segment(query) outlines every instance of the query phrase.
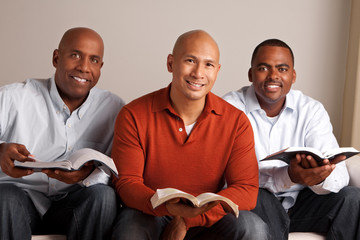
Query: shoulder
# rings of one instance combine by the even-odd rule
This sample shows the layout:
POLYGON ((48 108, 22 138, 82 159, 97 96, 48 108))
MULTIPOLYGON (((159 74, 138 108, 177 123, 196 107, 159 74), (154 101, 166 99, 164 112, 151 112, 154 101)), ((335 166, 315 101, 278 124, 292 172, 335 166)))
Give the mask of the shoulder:
POLYGON ((160 90, 155 91, 142 96, 135 99, 125 105, 125 108, 129 110, 130 111, 141 111, 141 112, 149 110, 154 103, 154 99, 158 99, 159 95, 163 94, 164 93, 164 89, 160 89, 160 90))
POLYGON ((214 102, 214 111, 224 118, 229 125, 239 123, 243 124, 245 122, 243 121, 248 122, 248 119, 245 113, 240 109, 214 94, 211 94, 212 101, 214 102))
POLYGON ((32 96, 42 94, 46 91, 48 91, 48 89, 49 79, 27 79, 23 82, 19 82, 10 84, 0 87, 0 94, 7 97, 12 98, 24 98, 28 96, 32 96))
POLYGON ((247 86, 235 91, 233 91, 229 92, 223 96, 223 99, 232 105, 239 109, 243 111, 245 110, 246 102, 246 94, 249 90, 249 86, 247 86))
POLYGON ((94 87, 92 90, 94 95, 94 101, 95 101, 100 104, 106 104, 111 106, 115 106, 122 107, 125 105, 125 101, 117 95, 107 90, 105 90, 94 87))
POLYGON ((291 90, 288 94, 289 101, 297 111, 309 112, 320 111, 318 110, 325 111, 326 111, 322 103, 319 101, 311 97, 306 95, 299 90, 291 90))

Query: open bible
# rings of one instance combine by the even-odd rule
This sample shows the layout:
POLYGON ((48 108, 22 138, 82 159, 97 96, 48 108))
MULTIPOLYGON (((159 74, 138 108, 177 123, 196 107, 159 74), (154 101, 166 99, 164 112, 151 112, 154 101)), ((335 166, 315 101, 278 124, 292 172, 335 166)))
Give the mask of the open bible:
POLYGON ((345 155, 346 159, 350 157, 359 153, 359 151, 352 147, 345 147, 333 149, 327 151, 323 153, 318 150, 314 148, 308 147, 290 147, 270 155, 259 161, 270 160, 281 160, 289 164, 291 159, 295 157, 297 153, 301 154, 310 155, 317 161, 319 165, 322 165, 322 161, 325 159, 329 159, 330 163, 336 156, 341 155, 345 155))
POLYGON ((208 203, 215 201, 221 201, 225 203, 232 209, 233 213, 237 218, 239 213, 238 206, 234 202, 227 198, 223 196, 214 193, 206 192, 208 193, 203 193, 199 195, 196 197, 190 194, 174 188, 165 188, 163 189, 157 189, 155 194, 152 196, 150 200, 152 205, 154 209, 164 203, 172 199, 177 198, 181 198, 185 199, 189 201, 193 207, 200 207, 208 203))
POLYGON ((17 167, 28 168, 36 170, 56 168, 69 171, 79 170, 86 162, 93 161, 97 162, 107 167, 112 171, 114 175, 118 176, 118 172, 114 163, 112 159, 106 155, 100 152, 93 149, 88 148, 84 148, 78 150, 71 154, 67 160, 58 161, 54 162, 47 162, 39 160, 34 158, 35 162, 29 161, 23 162, 15 161, 15 166, 17 167))

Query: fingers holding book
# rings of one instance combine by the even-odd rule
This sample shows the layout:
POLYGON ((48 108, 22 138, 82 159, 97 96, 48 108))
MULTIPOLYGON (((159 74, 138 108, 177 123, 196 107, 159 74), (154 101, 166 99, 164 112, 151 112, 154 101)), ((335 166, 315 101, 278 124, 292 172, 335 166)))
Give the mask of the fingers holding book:
POLYGON ((175 198, 165 202, 168 212, 173 216, 178 216, 187 218, 191 218, 199 215, 204 213, 214 207, 220 202, 217 201, 211 202, 203 205, 199 207, 194 206, 189 200, 182 198, 175 198))

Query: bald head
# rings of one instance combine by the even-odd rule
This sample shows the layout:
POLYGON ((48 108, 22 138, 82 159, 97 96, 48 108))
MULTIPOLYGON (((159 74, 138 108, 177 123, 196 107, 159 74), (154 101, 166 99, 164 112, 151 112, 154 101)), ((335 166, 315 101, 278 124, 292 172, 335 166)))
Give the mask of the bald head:
POLYGON ((55 74, 55 82, 60 96, 71 111, 79 107, 86 99, 90 91, 97 83, 101 74, 101 69, 103 65, 104 44, 102 39, 98 33, 91 29, 90 28, 79 28, 72 28, 65 32, 59 44, 58 49, 55 49, 53 53, 53 65, 56 69, 55 74))
POLYGON ((202 30, 193 30, 191 31, 185 32, 185 33, 179 36, 175 43, 172 54, 175 56, 181 52, 186 44, 193 44, 197 43, 210 45, 215 51, 218 57, 217 61, 218 59, 219 61, 219 55, 220 55, 218 46, 215 40, 206 32, 202 30))
POLYGON ((221 66, 219 63, 219 51, 218 46, 212 37, 206 32, 202 30, 193 30, 185 33, 178 37, 177 41, 175 43, 172 54, 169 54, 167 60, 167 67, 173 78, 170 92, 170 96, 173 106, 178 113, 182 112, 181 108, 186 108, 188 110, 192 108, 191 112, 194 111, 201 113, 205 104, 206 95, 210 92, 216 80, 218 72, 221 66))
POLYGON ((101 52, 101 58, 103 57, 104 49, 104 44, 102 39, 100 35, 95 31, 89 28, 82 27, 78 27, 76 28, 72 28, 66 31, 61 39, 59 44, 58 49, 61 50, 65 48, 70 44, 75 41, 78 41, 79 38, 83 38, 90 39, 98 44, 100 48, 101 52))

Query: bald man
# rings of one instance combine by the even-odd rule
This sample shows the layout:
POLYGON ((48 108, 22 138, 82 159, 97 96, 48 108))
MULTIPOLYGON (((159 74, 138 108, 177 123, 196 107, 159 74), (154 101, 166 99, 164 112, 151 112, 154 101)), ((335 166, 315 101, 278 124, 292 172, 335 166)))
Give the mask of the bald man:
POLYGON ((139 98, 124 106, 117 117, 114 134, 112 156, 119 171, 119 178, 114 180, 115 189, 126 207, 121 210, 114 227, 113 239, 204 239, 267 239, 267 228, 259 217, 248 211, 255 207, 258 190, 258 171, 252 128, 247 118, 243 113, 210 92, 216 80, 220 67, 218 46, 209 34, 199 29, 185 33, 179 37, 174 46, 173 53, 167 56, 167 69, 172 75, 172 81, 169 86, 139 98), (212 192, 227 197, 237 204, 240 211, 239 220, 226 207, 216 202, 197 208, 192 207, 177 199, 169 201, 154 209, 149 201, 156 190, 168 187, 176 188, 194 195, 198 195, 205 192, 212 192), (228 188, 222 189, 226 180, 228 188))
POLYGON ((98 81, 103 64, 104 44, 99 34, 89 28, 72 28, 65 33, 53 55, 53 64, 56 69, 54 76, 49 79, 28 79, 24 82, 7 85, 0 88, 0 215, 0 239, 31 239, 32 234, 54 233, 67 235, 67 239, 108 239, 116 211, 116 195, 112 188, 107 185, 110 174, 102 167, 90 163, 78 170, 70 172, 66 171, 45 169, 41 172, 15 167, 14 161, 28 161, 30 154, 41 160, 51 162, 65 159, 72 153, 81 148, 92 148, 109 155, 113 137, 113 129, 116 117, 124 103, 121 99, 110 92, 94 88, 98 81))

